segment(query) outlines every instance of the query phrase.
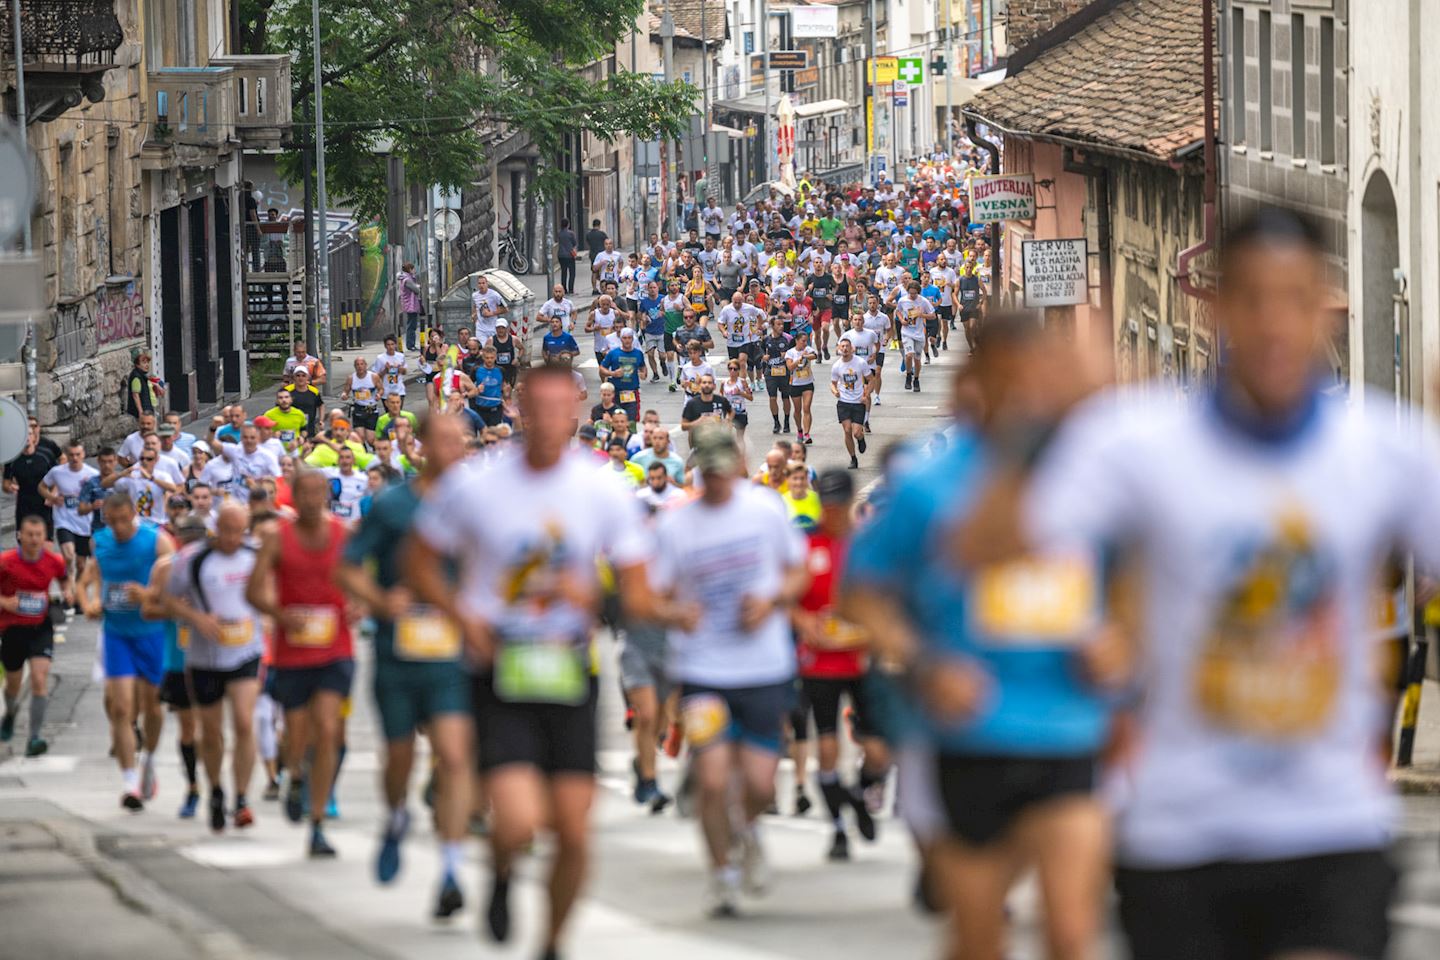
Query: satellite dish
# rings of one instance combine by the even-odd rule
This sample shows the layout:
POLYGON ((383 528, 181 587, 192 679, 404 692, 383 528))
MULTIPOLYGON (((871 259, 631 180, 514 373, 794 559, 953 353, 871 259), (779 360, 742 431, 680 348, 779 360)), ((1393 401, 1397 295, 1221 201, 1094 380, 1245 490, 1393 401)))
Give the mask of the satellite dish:
POLYGON ((445 210, 437 211, 434 224, 434 235, 436 240, 443 242, 456 240, 459 236, 461 228, 461 221, 458 213, 450 208, 445 210))
POLYGON ((17 130, 0 116, 0 248, 5 247, 21 233, 33 209, 37 187, 35 170, 30 153, 21 142, 17 130))
POLYGON ((26 410, 12 399, 0 397, 0 462, 8 463, 15 459, 24 449, 28 441, 28 415, 26 410))

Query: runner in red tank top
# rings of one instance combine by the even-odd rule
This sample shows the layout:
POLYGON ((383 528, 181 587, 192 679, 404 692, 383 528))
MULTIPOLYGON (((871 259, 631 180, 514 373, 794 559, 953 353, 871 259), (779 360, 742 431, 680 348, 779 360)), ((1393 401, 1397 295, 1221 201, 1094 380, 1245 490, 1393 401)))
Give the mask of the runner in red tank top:
POLYGON ((350 690, 354 672, 353 643, 345 614, 345 595, 334 579, 345 540, 344 525, 329 513, 329 479, 316 470, 299 473, 292 487, 297 518, 280 522, 264 534, 246 600, 275 622, 273 698, 285 712, 286 729, 285 759, 291 778, 286 798, 286 813, 294 823, 301 819, 303 781, 300 776, 307 750, 313 746, 313 759, 308 774, 312 825, 309 847, 311 857, 333 857, 336 853, 323 836, 321 825, 338 766, 341 737, 341 707, 350 690))
POLYGON ((842 813, 847 807, 853 809, 859 831, 867 841, 877 836, 873 813, 880 807, 876 797, 866 794, 882 794, 889 761, 882 742, 865 722, 864 674, 868 665, 868 637, 856 626, 836 616, 837 586, 841 581, 852 530, 853 481, 845 470, 833 469, 822 472, 815 485, 821 501, 820 527, 809 536, 807 565, 811 576, 810 586, 792 615, 799 644, 799 671, 818 734, 818 781, 835 830, 828 858, 835 860, 849 859, 849 846, 842 813), (845 785, 838 772, 838 732, 842 694, 850 702, 854 733, 862 744, 864 760, 858 785, 845 785))

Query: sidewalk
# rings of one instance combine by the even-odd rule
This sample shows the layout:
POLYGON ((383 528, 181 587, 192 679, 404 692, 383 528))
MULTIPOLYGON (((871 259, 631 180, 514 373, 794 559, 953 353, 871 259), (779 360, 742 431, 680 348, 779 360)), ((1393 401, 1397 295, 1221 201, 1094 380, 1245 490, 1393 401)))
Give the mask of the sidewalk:
POLYGON ((1440 795, 1440 683, 1428 679, 1423 685, 1419 715, 1416 729, 1413 765, 1407 768, 1392 768, 1391 778, 1401 793, 1412 795, 1440 795))

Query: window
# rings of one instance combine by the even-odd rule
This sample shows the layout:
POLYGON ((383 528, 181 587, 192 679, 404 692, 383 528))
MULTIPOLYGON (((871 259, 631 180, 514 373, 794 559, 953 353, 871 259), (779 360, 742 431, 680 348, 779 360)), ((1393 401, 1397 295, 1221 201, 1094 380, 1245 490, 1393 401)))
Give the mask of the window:
POLYGON ((1306 132, 1306 73, 1304 16, 1299 13, 1291 16, 1291 98, 1293 143, 1292 156, 1296 158, 1304 158, 1308 156, 1306 132))
POLYGON ((1231 88, 1230 95, 1232 111, 1230 139, 1232 144, 1242 144, 1246 142, 1246 120, 1247 110, 1245 84, 1245 12, 1243 8, 1237 7, 1232 10, 1231 41, 1231 88))
POLYGON ((1265 151, 1273 150, 1273 116, 1272 73, 1272 44, 1271 15, 1269 11, 1259 11, 1258 38, 1260 118, 1260 150, 1265 151))
POLYGON ((1320 158, 1321 164, 1334 164, 1336 159, 1335 48, 1335 27, 1333 17, 1324 17, 1320 24, 1320 158))

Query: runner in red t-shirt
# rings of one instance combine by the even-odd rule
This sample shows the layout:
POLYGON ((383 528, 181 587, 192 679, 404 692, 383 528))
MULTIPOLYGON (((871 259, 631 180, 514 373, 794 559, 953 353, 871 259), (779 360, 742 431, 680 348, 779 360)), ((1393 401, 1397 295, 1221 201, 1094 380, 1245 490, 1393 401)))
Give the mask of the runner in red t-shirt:
POLYGON ((286 813, 294 823, 301 819, 302 770, 307 749, 313 746, 313 759, 308 773, 311 817, 310 857, 334 857, 335 851, 324 838, 321 827, 339 762, 342 703, 349 695, 354 672, 353 642, 346 616, 346 598, 334 577, 345 539, 345 524, 329 513, 330 488, 328 478, 317 470, 300 471, 292 485, 297 518, 281 520, 264 534, 247 595, 248 602, 275 622, 273 699, 286 713, 285 761, 291 778, 286 798, 286 813))
POLYGON ((49 748, 40 734, 48 701, 48 680, 54 644, 53 628, 49 616, 49 589, 57 579, 62 585, 65 605, 73 605, 74 595, 68 583, 66 560, 59 554, 45 550, 47 535, 45 518, 35 515, 21 518, 18 534, 19 547, 0 554, 0 660, 5 670, 4 689, 5 714, 0 723, 0 742, 7 742, 12 738, 17 716, 25 665, 30 664, 30 734, 25 756, 39 756, 49 748))
POLYGON ((867 792, 883 786, 889 764, 882 741, 865 723, 864 691, 868 638, 858 627, 840 619, 835 611, 835 590, 841 581, 852 528, 853 481, 845 469, 822 471, 815 485, 822 504, 819 527, 809 535, 807 565, 812 581, 792 615, 797 638, 800 677, 818 734, 818 783, 836 829, 828 857, 833 860, 848 860, 850 851, 842 813, 847 806, 854 811, 859 831, 866 841, 875 840, 876 828, 867 792), (854 732, 865 753, 859 784, 844 785, 837 770, 841 695, 849 699, 854 732))

